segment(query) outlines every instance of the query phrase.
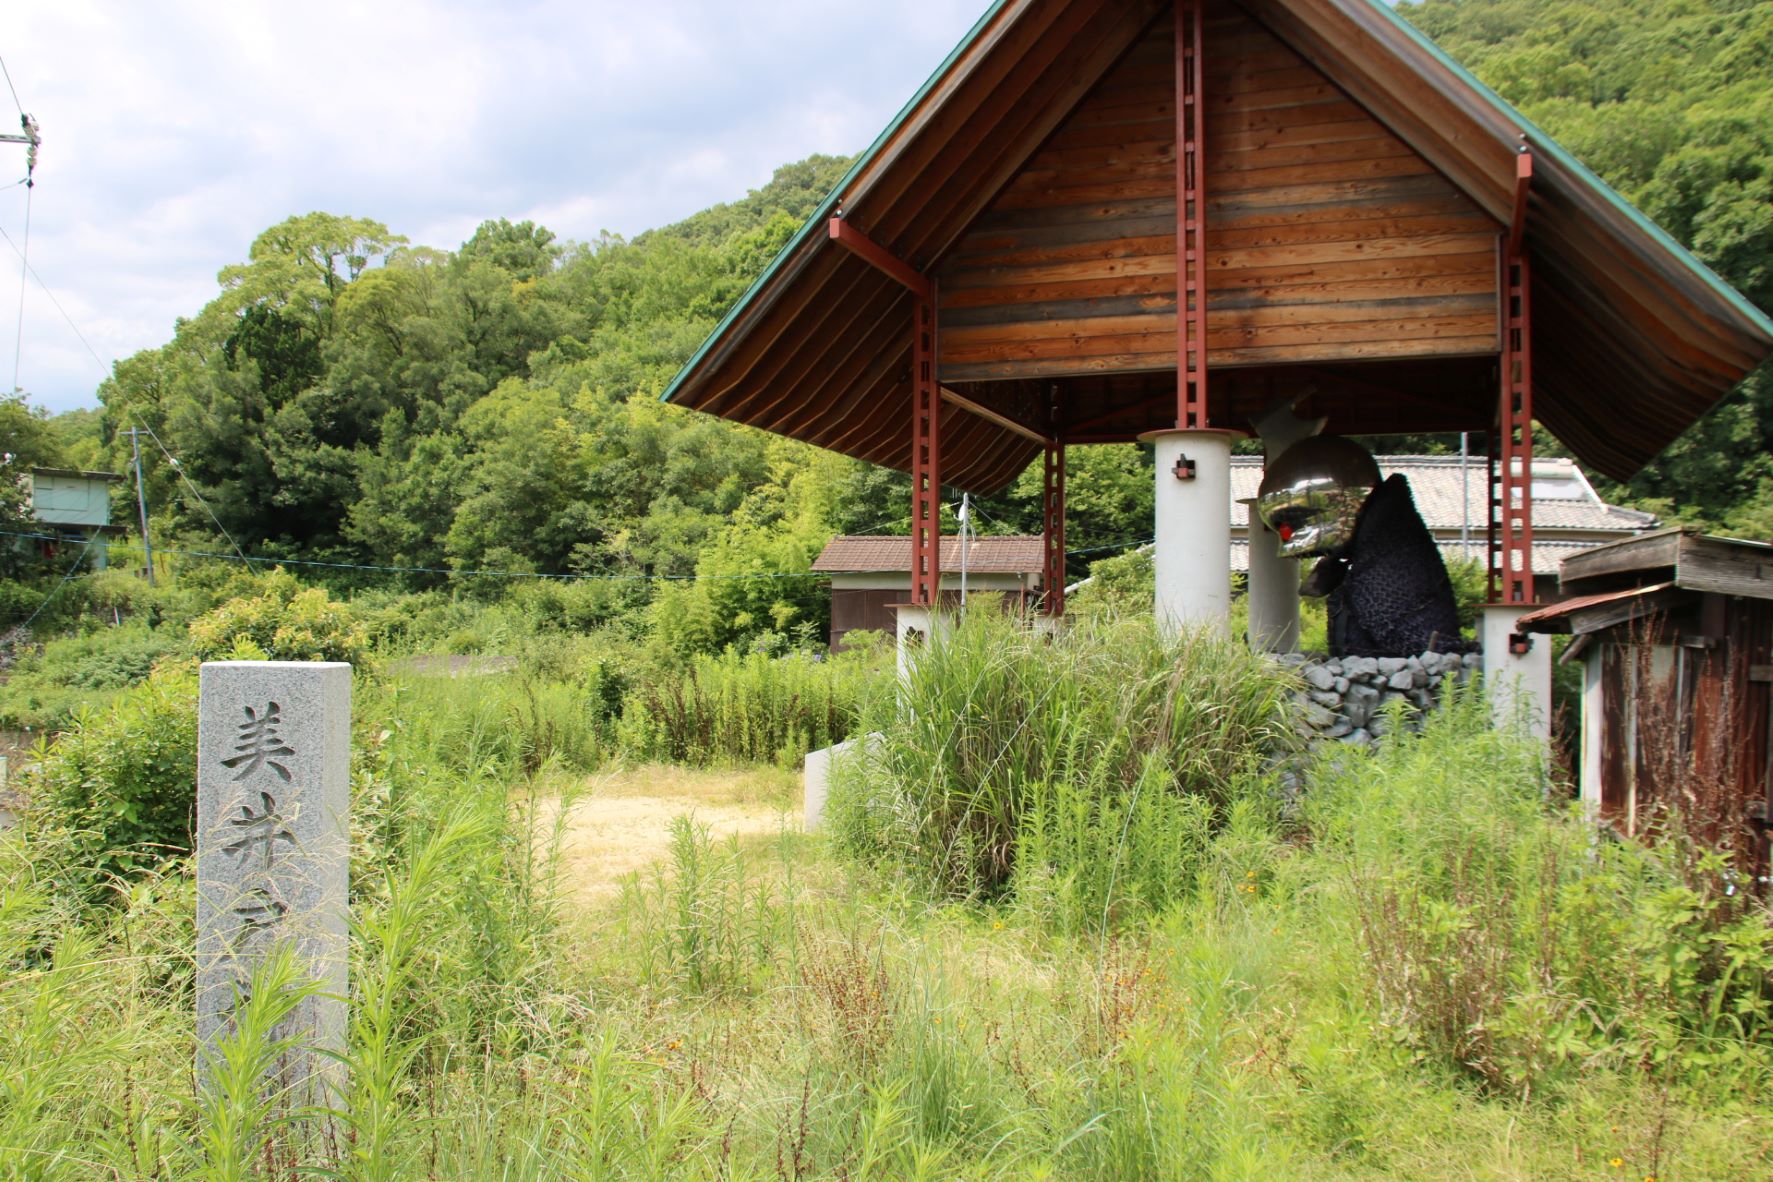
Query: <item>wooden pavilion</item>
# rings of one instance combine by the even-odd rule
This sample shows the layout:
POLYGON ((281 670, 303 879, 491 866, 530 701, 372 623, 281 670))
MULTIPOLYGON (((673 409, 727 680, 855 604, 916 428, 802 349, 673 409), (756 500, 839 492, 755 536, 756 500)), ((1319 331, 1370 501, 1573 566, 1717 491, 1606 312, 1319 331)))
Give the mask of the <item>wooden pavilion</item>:
POLYGON ((1533 600, 1528 473, 1537 419, 1594 471, 1629 477, 1773 353, 1773 323, 1531 124, 1377 0, 997 0, 685 366, 664 398, 910 473, 914 482, 912 603, 931 604, 938 586, 941 487, 992 494, 1045 454, 1048 593, 1062 589, 1065 446, 1157 438, 1159 618, 1207 621, 1223 614, 1229 555, 1225 534, 1228 437, 1287 400, 1337 434, 1486 431, 1491 439, 1493 596, 1516 615, 1533 600))

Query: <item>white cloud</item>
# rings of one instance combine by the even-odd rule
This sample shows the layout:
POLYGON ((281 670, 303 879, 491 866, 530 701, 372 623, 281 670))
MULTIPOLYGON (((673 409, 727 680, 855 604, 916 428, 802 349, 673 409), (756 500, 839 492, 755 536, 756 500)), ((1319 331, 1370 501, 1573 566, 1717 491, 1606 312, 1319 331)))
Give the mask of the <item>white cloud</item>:
MULTIPOLYGON (((419 242, 453 248, 485 217, 535 218, 567 238, 586 239, 607 228, 630 236, 763 184, 775 166, 815 152, 850 153, 866 145, 978 16, 986 0, 905 0, 883 24, 878 9, 787 0, 755 6, 708 0, 530 0, 496 5, 465 0, 320 0, 276 5, 206 0, 147 5, 91 0, 14 0, 0 46, 21 98, 42 123, 45 139, 33 209, 30 258, 105 363, 167 340, 176 317, 195 313, 213 294, 216 271, 244 257, 255 234, 288 216, 316 209, 375 218, 419 242)), ((51 409, 92 404, 101 367, 34 283, 28 288, 19 383, 51 409)), ((18 310, 18 258, 0 246, 0 328, 12 330, 18 310)), ((0 190, 0 227, 22 244, 24 190, 0 190)), ((22 150, 0 144, 0 180, 23 174, 22 150)), ((0 386, 10 377, 12 331, 0 332, 0 386)))

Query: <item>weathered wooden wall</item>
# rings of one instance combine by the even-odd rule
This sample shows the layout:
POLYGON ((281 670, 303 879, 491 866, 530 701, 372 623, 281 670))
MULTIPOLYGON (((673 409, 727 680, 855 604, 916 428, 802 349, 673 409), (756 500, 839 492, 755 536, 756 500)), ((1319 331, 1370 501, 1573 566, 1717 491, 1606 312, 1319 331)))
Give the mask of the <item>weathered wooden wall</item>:
MULTIPOLYGON (((1216 366, 1474 355, 1497 351, 1496 223, 1318 71, 1235 5, 1225 4, 1208 25, 1206 45, 1209 359, 1216 366)), ((950 381, 1173 369, 1175 364, 1175 192, 1174 43, 1170 21, 1161 18, 1034 155, 944 261, 940 274, 942 313, 941 372, 950 381)))

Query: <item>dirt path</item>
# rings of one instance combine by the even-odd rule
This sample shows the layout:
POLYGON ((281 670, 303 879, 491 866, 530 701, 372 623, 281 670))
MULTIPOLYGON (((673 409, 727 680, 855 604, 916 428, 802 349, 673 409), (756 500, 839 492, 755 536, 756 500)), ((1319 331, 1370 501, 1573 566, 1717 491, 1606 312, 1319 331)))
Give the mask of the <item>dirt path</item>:
MULTIPOLYGON (((717 837, 773 834, 799 825, 799 776, 795 773, 778 771, 698 772, 683 769, 650 767, 596 777, 567 811, 561 845, 564 886, 576 897, 590 904, 617 896, 624 876, 644 869, 667 856, 671 821, 688 813, 717 837)), ((538 801, 538 833, 551 835, 561 802, 558 796, 538 801)))

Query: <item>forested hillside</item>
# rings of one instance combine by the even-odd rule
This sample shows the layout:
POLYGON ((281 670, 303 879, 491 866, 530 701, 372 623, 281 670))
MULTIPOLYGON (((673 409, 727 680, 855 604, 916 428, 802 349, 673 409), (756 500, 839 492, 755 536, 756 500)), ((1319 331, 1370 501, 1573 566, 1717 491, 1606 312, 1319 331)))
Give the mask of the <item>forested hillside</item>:
MULTIPOLYGON (((847 161, 817 156, 781 169, 763 190, 637 238, 564 244, 543 226, 490 219, 454 252, 412 244, 374 220, 317 213, 289 218, 252 242, 246 261, 221 271, 217 298, 184 320, 168 343, 120 362, 99 391, 103 413, 77 412, 47 429, 12 412, 8 449, 29 458, 125 467, 128 426, 150 426, 183 463, 183 478, 154 447, 147 454, 151 504, 174 549, 226 549, 218 525, 250 554, 420 570, 403 573, 310 569, 336 582, 480 590, 495 579, 442 572, 525 572, 600 577, 611 616, 650 611, 691 647, 717 646, 760 629, 814 628, 818 597, 810 580, 793 580, 832 531, 902 530, 906 497, 903 477, 657 403, 670 376, 839 177, 847 161), (771 576, 662 583, 691 574, 771 576)), ((1744 0, 1428 0, 1403 11, 1764 308, 1773 300, 1773 5, 1744 0)), ((1773 536, 1773 380, 1765 371, 1614 497, 1751 536, 1773 536)), ((1135 448, 1079 449, 1070 486, 1075 566, 1149 529, 1148 468, 1135 448)), ((986 529, 1037 529, 1037 473, 984 507, 986 529)))
MULTIPOLYGON (((1398 9, 1764 310, 1773 307, 1773 5, 1759 0, 1426 0, 1398 9)), ((1773 537, 1773 374, 1764 366, 1743 388, 1629 484, 1609 494, 1657 511, 1757 538, 1773 537)))

